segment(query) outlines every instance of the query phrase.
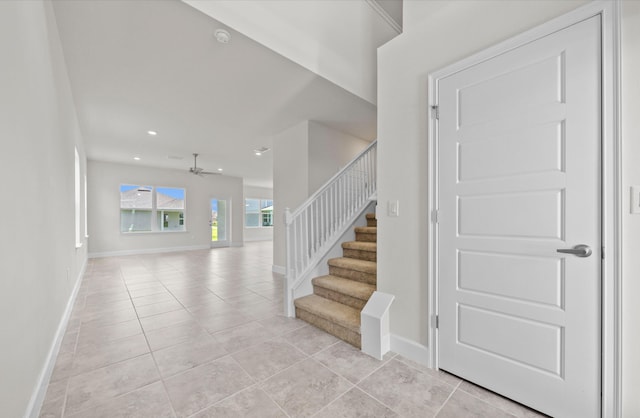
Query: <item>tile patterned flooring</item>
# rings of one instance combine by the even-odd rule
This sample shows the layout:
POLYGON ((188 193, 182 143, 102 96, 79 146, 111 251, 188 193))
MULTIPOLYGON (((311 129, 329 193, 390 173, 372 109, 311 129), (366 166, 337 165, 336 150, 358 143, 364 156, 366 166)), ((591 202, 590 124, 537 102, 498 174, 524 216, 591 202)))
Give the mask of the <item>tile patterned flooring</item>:
POLYGON ((446 373, 431 370, 393 353, 379 361, 365 355, 351 346, 299 320, 282 316, 282 277, 271 274, 272 242, 254 242, 243 247, 96 259, 90 259, 60 350, 40 417, 311 417, 540 417, 537 413, 446 373))

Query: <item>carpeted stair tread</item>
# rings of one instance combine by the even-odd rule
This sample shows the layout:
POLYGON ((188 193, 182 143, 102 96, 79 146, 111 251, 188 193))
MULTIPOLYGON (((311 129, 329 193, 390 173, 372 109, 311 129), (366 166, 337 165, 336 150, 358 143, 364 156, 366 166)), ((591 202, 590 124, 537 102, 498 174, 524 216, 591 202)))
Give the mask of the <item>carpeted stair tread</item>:
POLYGON ((366 215, 366 222, 368 227, 376 227, 377 225, 377 220, 374 213, 369 213, 367 214, 366 215))
POLYGON ((359 334, 360 332, 360 311, 340 303, 323 298, 313 294, 294 300, 295 307, 308 312, 316 316, 341 326, 359 334))
POLYGON ((351 241, 342 243, 342 249, 348 249, 364 251, 377 252, 377 242, 351 241))
POLYGON ((376 234, 377 234, 377 227, 359 226, 360 227, 355 227, 354 230, 357 233, 376 234))
POLYGON ((355 281, 332 275, 327 275, 323 276, 317 277, 312 280, 313 285, 319 287, 345 295, 362 300, 367 301, 376 289, 375 285, 355 281))
POLYGON ((341 257, 339 258, 328 259, 328 266, 335 267, 345 269, 352 270, 365 273, 376 274, 377 272, 377 262, 350 258, 341 257))

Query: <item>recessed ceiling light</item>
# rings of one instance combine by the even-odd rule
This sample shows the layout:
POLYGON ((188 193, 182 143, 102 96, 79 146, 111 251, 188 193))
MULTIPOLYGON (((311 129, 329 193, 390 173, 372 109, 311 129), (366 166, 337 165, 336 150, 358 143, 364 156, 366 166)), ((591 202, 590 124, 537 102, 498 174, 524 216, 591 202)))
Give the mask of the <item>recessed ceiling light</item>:
POLYGON ((156 136, 157 134, 157 132, 152 130, 150 130, 146 132, 151 136, 156 136))
POLYGON ((218 168, 217 171, 221 172, 224 170, 222 168, 218 168))
POLYGON ((219 43, 228 44, 231 39, 231 34, 227 31, 223 29, 218 29, 214 31, 214 36, 219 43))
POLYGON ((137 161, 141 160, 141 158, 136 156, 137 157, 132 158, 137 161))
POLYGON ((258 156, 260 156, 266 152, 267 152, 271 149, 266 147, 263 146, 263 147, 256 149, 253 150, 255 155, 258 156))

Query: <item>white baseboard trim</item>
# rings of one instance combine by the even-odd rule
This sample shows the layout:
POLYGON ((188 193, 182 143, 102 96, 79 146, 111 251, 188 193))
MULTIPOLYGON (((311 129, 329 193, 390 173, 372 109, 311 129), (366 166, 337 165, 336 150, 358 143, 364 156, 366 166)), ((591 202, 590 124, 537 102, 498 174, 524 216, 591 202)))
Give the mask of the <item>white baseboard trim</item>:
POLYGON ((230 245, 230 247, 242 247, 244 246, 244 242, 231 242, 230 245))
POLYGON ((285 275, 286 273, 286 268, 282 266, 274 265, 272 265, 272 272, 279 274, 285 275))
MULTIPOLYGON (((172 247, 160 248, 139 249, 131 250, 125 250, 89 253, 87 258, 97 258, 117 256, 123 256, 143 254, 150 254, 172 252, 189 251, 210 249, 210 245, 199 245, 195 246, 172 247)), ((231 246, 235 246, 232 242, 231 246)))
POLYGON ((34 392, 31 397, 24 416, 30 418, 38 418, 45 398, 48 386, 67 327, 69 319, 75 303, 82 280, 86 270, 87 260, 85 259, 77 278, 66 307, 59 324, 44 365, 37 382, 34 392))
POLYGON ((406 358, 420 364, 427 365, 429 364, 430 352, 429 347, 425 346, 403 337, 391 333, 390 340, 390 345, 391 351, 401 355, 406 358))
POLYGON ((271 237, 267 237, 265 238, 246 238, 245 237, 244 242, 256 242, 269 241, 273 241, 273 238, 271 237))

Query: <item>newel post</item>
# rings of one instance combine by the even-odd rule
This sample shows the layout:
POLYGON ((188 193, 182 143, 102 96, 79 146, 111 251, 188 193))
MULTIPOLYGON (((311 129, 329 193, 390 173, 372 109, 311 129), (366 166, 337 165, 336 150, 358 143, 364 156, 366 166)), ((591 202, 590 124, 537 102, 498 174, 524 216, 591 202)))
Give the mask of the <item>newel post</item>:
POLYGON ((293 302, 292 286, 295 280, 293 276, 292 265, 293 267, 291 226, 293 218, 290 208, 286 207, 284 211, 284 222, 286 231, 285 234, 285 250, 286 264, 284 294, 284 305, 285 315, 289 317, 295 317, 293 302))

